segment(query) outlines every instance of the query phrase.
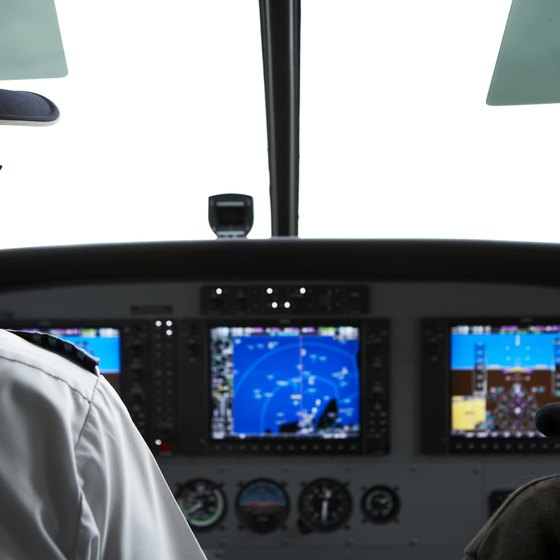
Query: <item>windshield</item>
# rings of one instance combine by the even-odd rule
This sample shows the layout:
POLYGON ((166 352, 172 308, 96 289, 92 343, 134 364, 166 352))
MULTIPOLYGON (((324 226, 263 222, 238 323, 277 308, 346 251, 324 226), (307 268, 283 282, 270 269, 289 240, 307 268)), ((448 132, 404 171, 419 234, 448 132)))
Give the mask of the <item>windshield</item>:
MULTIPOLYGON (((0 247, 129 241, 207 239, 215 237, 208 224, 208 196, 225 192, 253 195, 255 224, 249 238, 270 237, 269 178, 259 10, 257 1, 123 0, 55 1, 69 74, 65 78, 3 81, 1 88, 35 91, 53 99, 62 113, 57 125, 37 128, 10 126, 0 127, 0 177, 3 195, 0 247)), ((490 108, 485 102, 509 10, 511 0, 395 0, 391 2, 371 0, 303 0, 302 5, 301 64, 300 237, 454 238, 558 241, 553 199, 558 179, 554 138, 559 114, 558 104, 490 108)))
POLYGON ((208 195, 238 191, 254 196, 256 217, 252 235, 263 237, 270 236, 266 124, 258 5, 251 2, 162 0, 156 4, 144 0, 92 1, 57 0, 56 4, 68 67, 68 77, 51 80, 3 81, 2 88, 37 91, 55 101, 62 116, 54 126, 37 128, 9 126, 0 128, 3 199, 3 218, 0 223, 1 243, 5 246, 181 239, 202 239, 215 237, 208 224, 208 195))

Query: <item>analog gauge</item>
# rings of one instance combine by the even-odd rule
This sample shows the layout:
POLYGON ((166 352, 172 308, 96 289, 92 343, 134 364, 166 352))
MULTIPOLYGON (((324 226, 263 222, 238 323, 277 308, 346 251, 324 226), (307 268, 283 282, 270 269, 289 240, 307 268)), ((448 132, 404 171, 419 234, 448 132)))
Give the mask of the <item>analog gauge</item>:
POLYGON ((361 504, 362 510, 367 519, 375 523, 387 523, 395 519, 400 510, 400 500, 398 495, 395 490, 387 486, 375 486, 368 489, 363 496, 361 504))
POLYGON ((305 486, 300 495, 299 504, 300 526, 320 532, 328 532, 336 530, 347 522, 352 512, 352 497, 345 484, 332 479, 325 478, 313 481, 305 486))
POLYGON ((258 479, 250 482, 242 487, 237 497, 236 506, 238 515, 242 522, 248 529, 260 533, 268 533, 282 526, 287 518, 289 511, 289 499, 285 490, 279 483, 266 479, 258 479))
POLYGON ((219 523, 222 519, 226 510, 226 500, 224 494, 219 485, 211 481, 204 479, 194 479, 189 481, 179 488, 176 494, 177 501, 187 521, 193 529, 210 529, 219 523))

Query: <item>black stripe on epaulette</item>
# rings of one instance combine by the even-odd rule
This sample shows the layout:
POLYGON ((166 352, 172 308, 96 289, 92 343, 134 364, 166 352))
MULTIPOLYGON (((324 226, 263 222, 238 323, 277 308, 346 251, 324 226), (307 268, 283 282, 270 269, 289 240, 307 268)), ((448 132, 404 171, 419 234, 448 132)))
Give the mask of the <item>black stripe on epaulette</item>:
POLYGON ((63 357, 84 368, 95 375, 99 375, 98 365, 100 360, 83 349, 68 341, 50 334, 39 332, 33 332, 17 330, 9 330, 7 331, 18 336, 35 345, 51 351, 63 357))

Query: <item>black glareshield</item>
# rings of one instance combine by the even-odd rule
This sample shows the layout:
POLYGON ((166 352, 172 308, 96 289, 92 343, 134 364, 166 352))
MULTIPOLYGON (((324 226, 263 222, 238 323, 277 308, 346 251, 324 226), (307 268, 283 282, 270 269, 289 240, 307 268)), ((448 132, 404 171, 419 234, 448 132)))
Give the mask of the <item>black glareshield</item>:
POLYGON ((254 216, 253 209, 253 200, 251 196, 240 194, 222 194, 209 197, 209 210, 208 217, 210 226, 214 233, 220 238, 227 237, 246 237, 251 230, 253 225, 254 216))

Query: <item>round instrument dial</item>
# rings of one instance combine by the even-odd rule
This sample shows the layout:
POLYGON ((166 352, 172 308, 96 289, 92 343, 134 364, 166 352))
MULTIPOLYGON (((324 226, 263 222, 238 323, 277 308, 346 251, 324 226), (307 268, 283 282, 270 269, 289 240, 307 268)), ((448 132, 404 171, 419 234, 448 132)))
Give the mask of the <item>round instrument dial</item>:
POLYGON ((345 484, 330 478, 321 478, 313 481, 306 485, 300 494, 299 505, 300 523, 309 529, 321 532, 329 532, 338 529, 348 521, 352 512, 352 497, 345 484))
POLYGON ((176 494, 176 498, 180 508, 189 524, 194 529, 210 529, 219 523, 225 514, 226 508, 226 500, 223 492, 217 484, 209 480, 203 479, 194 479, 187 482, 180 487, 176 494))
POLYGON ((282 485, 269 479, 257 479, 248 483, 241 488, 236 501, 236 510, 241 521, 248 529, 260 533, 268 533, 282 526, 287 518, 289 511, 289 498, 282 485))
POLYGON ((375 523, 387 523, 395 519, 400 510, 400 500, 398 495, 395 490, 387 486, 378 485, 370 488, 363 494, 361 505, 362 511, 366 518, 375 523))

